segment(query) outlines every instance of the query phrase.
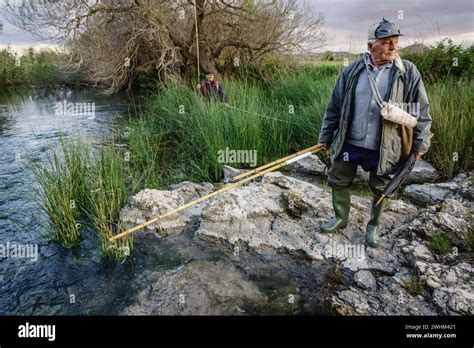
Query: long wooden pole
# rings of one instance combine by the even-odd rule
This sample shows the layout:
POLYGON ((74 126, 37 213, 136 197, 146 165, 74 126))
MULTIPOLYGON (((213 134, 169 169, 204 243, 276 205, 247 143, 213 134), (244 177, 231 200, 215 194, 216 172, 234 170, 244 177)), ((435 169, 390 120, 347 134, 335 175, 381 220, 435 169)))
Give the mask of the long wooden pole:
POLYGON ((200 203, 208 199, 220 194, 233 188, 241 185, 267 173, 273 171, 289 164, 297 161, 305 157, 314 152, 315 153, 321 150, 322 147, 318 147, 318 148, 291 158, 287 160, 265 169, 257 173, 239 181, 225 186, 220 189, 209 194, 199 198, 184 205, 174 210, 158 216, 140 225, 134 227, 121 233, 109 238, 109 241, 113 241, 117 239, 122 238, 160 220, 177 213, 190 207, 200 203))
POLYGON ((303 154, 309 152, 322 149, 324 145, 323 144, 320 144, 313 146, 290 155, 274 161, 262 166, 257 168, 240 174, 232 178, 232 181, 248 176, 277 164, 279 164, 286 161, 303 154))
POLYGON ((200 84, 201 83, 200 78, 200 66, 199 47, 199 37, 197 19, 197 0, 194 0, 194 11, 195 23, 196 37, 196 41, 197 61, 197 70, 198 84, 200 84))

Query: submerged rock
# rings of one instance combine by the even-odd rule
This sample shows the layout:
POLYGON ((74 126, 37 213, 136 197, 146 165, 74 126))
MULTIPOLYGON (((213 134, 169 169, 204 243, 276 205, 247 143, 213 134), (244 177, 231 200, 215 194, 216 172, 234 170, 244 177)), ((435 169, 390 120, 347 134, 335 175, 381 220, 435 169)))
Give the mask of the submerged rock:
POLYGON ((135 304, 125 309, 121 314, 126 315, 239 315, 246 314, 246 309, 262 306, 266 301, 266 297, 260 293, 259 289, 232 265, 227 263, 206 261, 193 261, 165 275, 147 289, 140 292, 135 300, 135 304))

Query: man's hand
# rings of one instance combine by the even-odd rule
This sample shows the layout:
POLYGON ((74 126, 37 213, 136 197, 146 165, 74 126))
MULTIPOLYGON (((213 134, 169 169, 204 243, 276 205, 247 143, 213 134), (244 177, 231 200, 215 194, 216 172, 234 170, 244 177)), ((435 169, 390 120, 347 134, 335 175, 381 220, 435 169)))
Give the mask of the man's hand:
POLYGON ((226 107, 230 107, 230 104, 226 102, 227 103, 224 103, 225 108, 226 107))
POLYGON ((425 154, 420 152, 419 152, 415 152, 416 161, 417 160, 418 160, 425 154))
POLYGON ((325 150, 329 150, 331 146, 331 144, 329 143, 322 143, 324 147, 322 148, 325 150))
POLYGON ((196 87, 199 92, 201 88, 201 87, 200 83, 199 85, 198 83, 196 87))

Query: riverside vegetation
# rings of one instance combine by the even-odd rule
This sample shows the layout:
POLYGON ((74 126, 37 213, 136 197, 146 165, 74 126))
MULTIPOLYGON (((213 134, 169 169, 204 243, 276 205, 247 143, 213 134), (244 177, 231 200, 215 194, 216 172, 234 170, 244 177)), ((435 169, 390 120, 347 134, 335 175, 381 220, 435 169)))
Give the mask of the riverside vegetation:
MULTIPOLYGON (((124 239, 111 244, 108 240, 112 232, 118 230, 119 211, 133 194, 144 188, 161 188, 184 180, 216 182, 220 180, 223 163, 218 162, 218 151, 226 148, 256 150, 258 154, 258 166, 315 144, 326 106, 336 80, 343 67, 342 62, 306 64, 288 69, 283 73, 273 74, 271 79, 260 80, 240 75, 223 78, 232 108, 228 108, 222 103, 202 100, 193 90, 191 81, 171 80, 159 91, 148 96, 137 117, 127 121, 117 139, 127 144, 126 149, 113 146, 117 138, 110 141, 110 145, 93 150, 80 141, 63 141, 47 163, 33 165, 40 187, 40 203, 49 216, 54 230, 52 237, 69 246, 79 242, 83 226, 90 223, 101 237, 103 254, 123 260, 130 255, 132 239, 124 239)), ((429 57, 438 55, 445 48, 445 54, 458 54, 463 56, 459 66, 425 81, 431 105, 430 112, 433 118, 432 131, 435 135, 431 149, 424 158, 435 166, 447 180, 459 172, 473 169, 472 146, 474 131, 472 96, 474 85, 472 78, 473 62, 473 49, 454 48, 448 45, 408 57, 417 64, 422 61, 420 70, 427 76, 426 69, 439 69, 439 61, 429 57)), ((436 239, 432 244, 434 249, 445 249, 436 239)), ((450 64, 449 58, 441 64, 450 64)))

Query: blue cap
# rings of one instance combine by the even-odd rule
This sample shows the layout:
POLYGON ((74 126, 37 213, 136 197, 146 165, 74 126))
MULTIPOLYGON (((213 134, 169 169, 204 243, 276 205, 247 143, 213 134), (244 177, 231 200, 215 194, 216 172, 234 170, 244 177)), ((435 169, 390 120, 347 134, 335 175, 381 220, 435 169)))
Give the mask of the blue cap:
POLYGON ((399 28, 396 24, 386 20, 384 17, 381 22, 373 24, 369 29, 368 34, 368 40, 379 39, 394 36, 404 36, 400 32, 399 28))

